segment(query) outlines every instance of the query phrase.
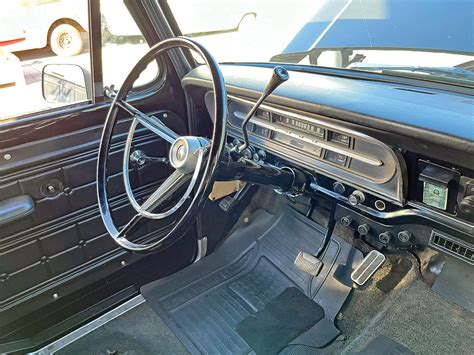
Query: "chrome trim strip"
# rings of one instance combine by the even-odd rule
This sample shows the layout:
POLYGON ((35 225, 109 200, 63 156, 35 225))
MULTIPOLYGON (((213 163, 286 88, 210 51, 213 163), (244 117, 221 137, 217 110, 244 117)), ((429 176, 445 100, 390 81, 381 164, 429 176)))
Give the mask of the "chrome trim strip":
POLYGON ((354 159, 373 166, 382 166, 383 162, 379 159, 361 155, 356 153, 352 150, 340 148, 328 143, 322 141, 314 140, 305 136, 300 135, 294 132, 280 127, 276 125, 268 123, 261 119, 256 118, 252 118, 250 122, 254 123, 258 125, 271 130, 306 142, 331 151, 342 154, 354 159))
MULTIPOLYGON (((332 123, 326 122, 316 118, 309 117, 296 113, 289 111, 284 110, 262 103, 260 107, 269 111, 274 112, 278 114, 289 116, 302 120, 306 122, 315 124, 323 126, 328 129, 342 131, 352 136, 358 137, 364 140, 373 142, 380 145, 383 145, 383 143, 374 138, 371 137, 356 131, 339 126, 332 123)), ((227 95, 231 99, 248 105, 252 105, 255 103, 253 101, 245 99, 232 95, 227 95)))
POLYGON ((423 212, 423 214, 429 215, 433 216, 435 220, 442 220, 448 224, 456 224, 462 226, 462 230, 465 230, 468 235, 474 236, 474 224, 464 220, 458 219, 454 217, 434 210, 420 203, 412 201, 408 201, 407 205, 417 209, 418 210, 423 212))
POLYGON ((53 354, 97 329, 118 317, 124 314, 145 302, 145 300, 142 295, 138 295, 90 322, 59 339, 40 349, 34 352, 28 353, 30 355, 46 355, 53 354))
POLYGON ((197 243, 198 249, 196 257, 193 263, 195 263, 197 262, 206 256, 208 243, 207 237, 204 237, 200 239, 197 239, 197 243))
MULTIPOLYGON (((296 131, 289 129, 285 129, 275 124, 269 123, 262 119, 257 118, 253 117, 250 122, 271 130, 280 133, 299 139, 318 146, 322 148, 330 150, 334 152, 344 154, 352 158, 374 166, 380 166, 384 164, 378 159, 363 156, 355 153, 351 150, 347 149, 342 149, 327 143, 309 138, 301 135, 296 131)), ((245 118, 245 114, 239 111, 234 112, 234 114, 239 119, 245 118)))

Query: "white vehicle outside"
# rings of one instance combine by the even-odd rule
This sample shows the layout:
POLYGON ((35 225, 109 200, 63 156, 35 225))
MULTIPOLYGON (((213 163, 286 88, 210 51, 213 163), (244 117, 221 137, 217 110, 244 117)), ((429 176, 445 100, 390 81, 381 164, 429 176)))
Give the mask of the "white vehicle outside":
POLYGON ((49 46, 56 55, 65 56, 73 56, 81 53, 87 42, 88 17, 87 10, 87 0, 7 0, 1 5, 0 18, 1 27, 0 32, 0 46, 12 52, 41 48, 49 46), (19 17, 22 21, 18 22, 19 17))

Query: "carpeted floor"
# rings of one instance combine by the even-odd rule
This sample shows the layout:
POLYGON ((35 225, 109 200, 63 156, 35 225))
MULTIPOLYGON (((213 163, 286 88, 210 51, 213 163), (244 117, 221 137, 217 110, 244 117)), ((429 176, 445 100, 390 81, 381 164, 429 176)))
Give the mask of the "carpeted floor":
POLYGON ((338 326, 344 335, 326 349, 323 353, 340 354, 353 354, 362 350, 379 335, 383 335, 404 345, 416 354, 474 354, 474 314, 462 308, 432 291, 430 287, 421 280, 416 272, 415 265, 407 270, 406 260, 395 257, 388 257, 388 263, 375 276, 372 283, 363 289, 354 290, 349 301, 342 310, 338 326))
POLYGON ((57 352, 56 354, 112 355, 157 354, 188 354, 181 342, 176 338, 156 314, 144 303, 113 320, 57 352))

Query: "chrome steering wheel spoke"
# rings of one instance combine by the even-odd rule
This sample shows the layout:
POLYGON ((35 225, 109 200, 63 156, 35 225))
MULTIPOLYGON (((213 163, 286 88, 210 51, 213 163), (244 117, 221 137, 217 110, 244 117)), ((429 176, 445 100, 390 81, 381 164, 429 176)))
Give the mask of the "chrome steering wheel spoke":
POLYGON ((163 139, 172 144, 180 136, 168 127, 158 118, 154 116, 150 116, 142 112, 123 100, 118 100, 116 103, 117 105, 125 110, 132 115, 135 120, 136 120, 145 127, 159 136, 163 139))
POLYGON ((140 208, 140 211, 151 212, 163 202, 171 196, 181 187, 192 178, 189 174, 184 174, 180 171, 176 170, 162 183, 152 195, 150 195, 140 208))
POLYGON ((130 126, 125 146, 122 166, 125 191, 130 202, 134 209, 142 216, 151 219, 162 219, 168 217, 179 209, 190 196, 196 183, 202 164, 204 156, 208 149, 209 141, 203 138, 193 137, 180 137, 175 140, 170 149, 170 155, 169 160, 172 166, 176 169, 141 206, 134 195, 129 176, 129 169, 130 155, 133 138, 136 128, 140 121, 135 117, 130 126), (188 187, 181 199, 171 208, 164 212, 160 213, 154 213, 153 210, 174 194, 182 186, 189 181, 188 187))
POLYGON ((126 237, 141 220, 144 217, 137 213, 132 218, 119 232, 117 236, 117 238, 126 238, 126 237))

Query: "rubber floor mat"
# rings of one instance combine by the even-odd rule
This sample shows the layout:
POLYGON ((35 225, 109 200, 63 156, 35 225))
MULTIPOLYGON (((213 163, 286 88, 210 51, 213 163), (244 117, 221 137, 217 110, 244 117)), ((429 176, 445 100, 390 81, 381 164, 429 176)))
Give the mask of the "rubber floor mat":
POLYGON ((257 312, 244 320, 237 325, 236 330, 257 354, 274 354, 279 352, 282 348, 299 335, 313 326, 313 325, 324 317, 324 311, 321 307, 306 296, 298 288, 292 287, 286 289, 283 293, 273 300, 268 303, 262 311, 257 312))
MULTIPOLYGON (((254 213, 246 225, 236 230, 223 244, 218 250, 198 262, 175 274, 143 286, 141 292, 148 304, 160 317, 191 353, 218 354, 244 354, 253 350, 236 331, 237 325, 251 315, 264 309, 266 305, 289 287, 296 287, 324 309, 324 318, 292 342, 296 344, 304 344, 310 347, 322 347, 336 337, 339 333, 333 322, 349 293, 352 287, 351 272, 362 261, 362 254, 337 237, 333 237, 327 251, 323 257, 324 265, 318 277, 314 278, 298 269, 293 263, 296 256, 301 250, 312 253, 316 252, 323 239, 324 229, 289 207, 285 207, 280 214, 275 216, 261 210, 254 213)), ((291 350, 291 343, 285 350, 291 350)))

